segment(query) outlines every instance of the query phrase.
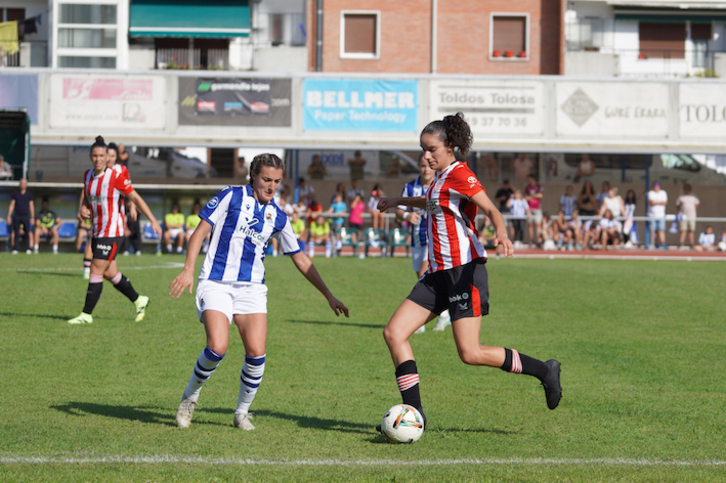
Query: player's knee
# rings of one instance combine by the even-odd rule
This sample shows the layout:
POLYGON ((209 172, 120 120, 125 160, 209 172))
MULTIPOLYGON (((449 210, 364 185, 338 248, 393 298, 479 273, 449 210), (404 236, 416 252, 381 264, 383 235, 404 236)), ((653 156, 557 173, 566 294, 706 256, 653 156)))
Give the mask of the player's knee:
POLYGON ((471 348, 464 347, 460 347, 458 350, 458 354, 462 362, 469 365, 478 365, 480 364, 478 351, 474 350, 471 348))

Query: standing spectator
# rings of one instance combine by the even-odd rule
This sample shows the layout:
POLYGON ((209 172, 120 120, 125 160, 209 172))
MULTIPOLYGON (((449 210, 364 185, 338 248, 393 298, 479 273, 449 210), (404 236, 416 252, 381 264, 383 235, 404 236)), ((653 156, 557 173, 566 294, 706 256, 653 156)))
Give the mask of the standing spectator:
POLYGON ((636 211, 637 197, 634 190, 631 189, 627 191, 624 203, 624 217, 626 218, 623 227, 623 238, 626 248, 629 248, 638 243, 637 226, 634 220, 636 211))
POLYGON ((657 248, 667 249, 665 236, 666 214, 666 208, 668 200, 667 193, 661 189, 660 183, 654 182, 652 190, 647 193, 648 208, 647 215, 650 219, 647 222, 647 226, 653 238, 651 242, 657 248))
POLYGON ((177 243, 176 253, 182 253, 185 240, 184 228, 185 216, 180 212, 180 208, 178 202, 174 201, 172 205, 171 213, 166 214, 164 221, 165 226, 164 237, 164 241, 167 250, 170 254, 172 251, 172 241, 176 239, 177 243))
POLYGON ((531 159, 527 158, 525 153, 519 153, 516 158, 513 159, 511 163, 511 170, 513 173, 515 178, 515 182, 520 185, 526 181, 531 174, 533 167, 533 162, 531 159))
POLYGON ((707 225, 704 232, 700 233, 698 245, 694 247, 696 251, 707 251, 712 252, 716 250, 716 244, 715 235, 713 229, 711 225, 707 225))
POLYGON ((5 161, 3 156, 0 154, 0 179, 12 179, 13 173, 12 167, 9 163, 5 161))
POLYGON ((43 197, 41 205, 41 212, 36 216, 34 253, 39 253, 39 242, 42 235, 50 238, 52 243, 52 249, 54 254, 58 254, 58 240, 59 242, 58 228, 61 224, 61 220, 55 213, 49 209, 49 201, 47 197, 43 197))
POLYGON ((330 208, 327 212, 338 216, 333 218, 332 229, 336 238, 334 255, 335 253, 337 257, 337 253, 342 247, 342 242, 340 238, 340 232, 345 223, 345 219, 344 215, 347 213, 347 207, 343 199, 343 194, 336 192, 334 200, 330 208))
POLYGON ((548 181, 552 181, 556 179, 558 174, 558 163, 557 159, 550 154, 545 164, 545 176, 548 181))
POLYGON ((22 178, 19 183, 19 188, 12 193, 11 201, 9 206, 7 218, 8 225, 13 227, 14 239, 12 245, 12 254, 17 254, 21 236, 26 238, 26 253, 31 254, 31 247, 33 244, 33 235, 32 231, 35 223, 35 213, 34 198, 32 193, 28 188, 28 182, 26 178, 22 178), (21 225, 24 229, 21 235, 21 225))
POLYGON ((245 157, 241 156, 238 156, 235 162, 234 171, 234 177, 239 185, 247 184, 249 171, 246 165, 245 157))
POLYGON ((351 181, 364 179, 364 167, 367 161, 366 159, 362 157, 361 151, 355 151, 353 158, 347 160, 350 168, 350 177, 351 181))
POLYGON ((499 167, 497 161, 492 154, 486 154, 483 158, 480 164, 483 169, 482 169, 484 177, 487 181, 496 182, 499 177, 499 167))
POLYGON ((514 190, 509 180, 510 179, 504 179, 501 187, 497 191, 495 195, 495 199, 498 203, 498 208, 505 218, 505 222, 507 225, 509 237, 513 240, 514 238, 514 232, 512 223, 508 216, 510 213, 508 202, 514 192, 514 190))
POLYGON ((574 189, 571 185, 567 185, 565 193, 561 197, 559 201, 560 209, 563 212, 564 216, 569 218, 571 216, 577 205, 577 199, 573 193, 574 189))
MULTIPOLYGON (((363 225, 363 213, 365 212, 366 206, 360 195, 356 194, 351 203, 350 206, 349 227, 362 233, 363 225)), ((352 241, 355 248, 358 241, 358 237, 355 231, 352 234, 352 241)))
POLYGON ((373 188, 370 196, 368 205, 368 209, 371 214, 372 218, 372 226, 374 230, 383 229, 385 224, 384 213, 378 210, 377 209, 378 201, 385 195, 381 187, 377 183, 373 188))
POLYGON ((124 145, 124 144, 119 143, 117 148, 118 150, 118 158, 117 162, 122 165, 126 167, 128 167, 128 161, 130 156, 126 149, 124 145))
POLYGON ((323 164, 320 155, 317 154, 313 156, 312 161, 307 171, 308 176, 312 179, 323 179, 327 174, 327 169, 323 164))
POLYGON ((691 193, 692 189, 690 184, 684 184, 683 189, 683 194, 676 199, 676 207, 680 216, 679 228, 680 232, 679 246, 683 247, 685 242, 686 234, 688 234, 690 248, 694 246, 694 234, 696 225, 697 209, 700 203, 699 199, 691 193))
POLYGON ((507 205, 511 218, 511 222, 514 234, 514 243, 517 244, 517 249, 523 243, 524 231, 526 220, 530 218, 531 215, 527 201, 523 199, 522 194, 520 190, 516 190, 511 198, 509 198, 507 205))
POLYGON ((364 193, 363 189, 359 188, 357 180, 351 180, 351 189, 347 193, 347 201, 350 205, 353 201, 356 196, 360 196, 361 200, 364 198, 364 193))
POLYGON ((541 185, 539 185, 533 175, 527 175, 527 185, 524 191, 525 199, 527 200, 531 216, 529 223, 528 229, 530 244, 534 244, 538 240, 537 227, 542 223, 542 211, 541 206, 543 195, 543 189, 541 185))
POLYGON ((580 161, 578 164, 577 169, 576 176, 574 181, 577 182, 584 179, 589 180, 595 173, 595 165, 587 153, 583 153, 580 161))
POLYGON ((610 189, 609 188, 607 196, 602 201, 599 216, 604 216, 606 210, 612 211, 610 212, 615 220, 624 215, 625 211, 623 199, 618 194, 618 188, 614 187, 610 189))
POLYGON ((599 206, 597 203, 597 198, 595 194, 594 187, 591 181, 587 179, 583 184, 582 190, 578 197, 578 202, 577 202, 580 215, 585 216, 595 216, 598 212, 599 206))
POLYGON ((336 184, 336 189, 332 196, 330 201, 331 205, 336 202, 336 196, 339 195, 341 196, 341 200, 345 203, 347 203, 347 201, 345 187, 344 183, 340 182, 336 184))
POLYGON ((609 182, 605 180, 602 184, 601 191, 597 196, 597 206, 596 210, 599 210, 601 206, 604 199, 608 197, 608 193, 611 187, 609 182))
POLYGON ((300 177, 298 181, 298 185, 296 188, 296 198, 300 201, 304 202, 306 206, 309 204, 311 196, 314 196, 315 191, 313 187, 307 184, 305 178, 300 177))

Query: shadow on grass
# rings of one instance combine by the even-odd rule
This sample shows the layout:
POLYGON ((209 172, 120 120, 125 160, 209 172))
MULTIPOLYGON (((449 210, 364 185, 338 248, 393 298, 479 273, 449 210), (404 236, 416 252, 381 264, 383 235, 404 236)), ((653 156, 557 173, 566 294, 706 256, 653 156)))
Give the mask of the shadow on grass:
MULTIPOLYGON (((255 417, 264 417, 275 418, 294 422, 301 428, 319 429, 321 430, 341 432, 366 434, 373 430, 374 425, 358 424, 340 420, 317 418, 266 410, 251 411, 255 417)), ((227 409, 217 409, 207 408, 206 412, 228 413, 232 415, 235 410, 227 409)))
POLYGON ((80 279, 79 275, 80 269, 74 272, 50 272, 38 270, 26 269, 19 269, 17 272, 18 274, 29 275, 56 276, 78 278, 80 279))
POLYGON ((327 325, 335 325, 353 327, 357 327, 371 329, 381 329, 385 327, 385 324, 379 325, 363 324, 359 323, 347 322, 343 321, 339 322, 335 321, 335 322, 324 321, 306 320, 288 319, 284 321, 297 324, 327 325))
POLYGON ((18 313, 0 312, 0 316, 15 317, 25 317, 46 318, 60 320, 68 320, 69 317, 59 315, 41 314, 30 314, 18 313))
MULTIPOLYGON (((175 411, 168 408, 159 407, 110 405, 71 401, 66 404, 51 406, 51 408, 74 416, 83 417, 90 414, 126 420, 152 424, 159 424, 167 426, 176 427, 175 411)), ((216 422, 194 420, 194 424, 224 425, 216 422)), ((206 412, 202 409, 197 412, 206 412)))

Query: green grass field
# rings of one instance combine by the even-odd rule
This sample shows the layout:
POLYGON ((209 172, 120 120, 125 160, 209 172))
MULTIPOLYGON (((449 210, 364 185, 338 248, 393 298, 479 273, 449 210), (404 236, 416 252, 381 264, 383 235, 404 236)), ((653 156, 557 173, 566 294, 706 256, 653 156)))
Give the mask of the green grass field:
POLYGON ((143 323, 133 323, 133 306, 107 282, 91 326, 70 326, 65 321, 81 311, 87 283, 81 278, 80 255, 13 256, 0 253, 0 358, 3 376, 0 404, 0 482, 131 481, 259 482, 264 481, 535 481, 726 481, 726 347, 723 262, 563 260, 493 260, 489 262, 491 312, 482 325, 481 343, 510 347, 540 359, 557 358, 562 362, 563 401, 555 411, 547 410, 543 391, 535 378, 464 365, 458 360, 451 332, 415 334, 412 340, 421 377, 421 391, 430 426, 415 445, 391 445, 373 430, 387 408, 400 401, 388 352, 381 335, 382 327, 416 281, 408 259, 315 259, 316 265, 335 295, 350 307, 351 318, 336 318, 325 302, 286 258, 267 259, 269 329, 266 372, 254 405, 256 432, 244 432, 231 427, 244 353, 239 337, 234 333, 225 359, 203 390, 192 426, 184 431, 175 426, 174 413, 205 339, 190 294, 177 301, 167 296, 169 282, 179 273, 182 256, 120 257, 119 266, 140 292, 153 300, 143 323))

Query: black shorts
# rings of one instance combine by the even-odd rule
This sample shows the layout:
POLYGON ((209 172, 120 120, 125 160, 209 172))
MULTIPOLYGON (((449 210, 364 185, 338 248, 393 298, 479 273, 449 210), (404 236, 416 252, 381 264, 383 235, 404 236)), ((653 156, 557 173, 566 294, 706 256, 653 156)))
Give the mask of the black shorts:
POLYGON ((455 320, 463 318, 487 315, 489 311, 488 294, 488 277, 485 264, 487 259, 480 258, 465 265, 437 272, 425 274, 414 287, 407 299, 438 315, 449 308, 451 320, 455 320))
POLYGON ((107 238, 93 238, 91 243, 93 255, 93 259, 108 260, 112 261, 116 259, 117 252, 123 241, 124 237, 109 237, 107 238))

